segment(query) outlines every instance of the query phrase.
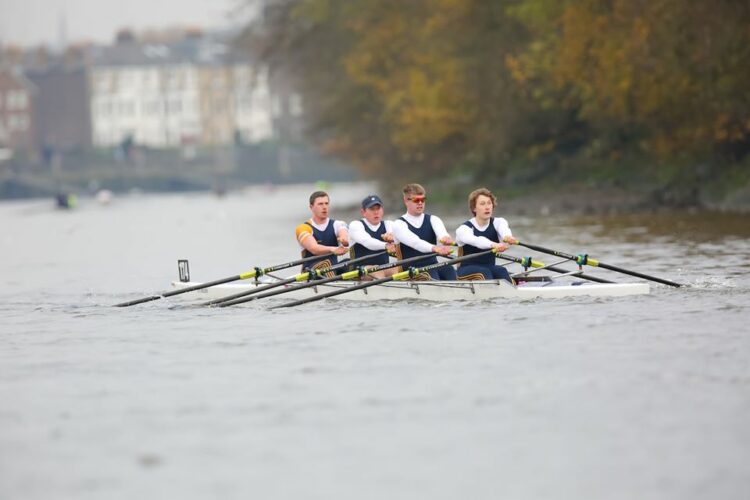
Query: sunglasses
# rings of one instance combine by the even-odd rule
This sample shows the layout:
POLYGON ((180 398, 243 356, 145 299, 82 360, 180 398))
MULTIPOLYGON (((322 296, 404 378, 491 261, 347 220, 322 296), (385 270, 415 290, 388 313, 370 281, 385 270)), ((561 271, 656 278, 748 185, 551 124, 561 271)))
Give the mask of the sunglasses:
POLYGON ((415 203, 424 203, 426 200, 426 196, 422 195, 420 196, 414 196, 406 199, 415 203))

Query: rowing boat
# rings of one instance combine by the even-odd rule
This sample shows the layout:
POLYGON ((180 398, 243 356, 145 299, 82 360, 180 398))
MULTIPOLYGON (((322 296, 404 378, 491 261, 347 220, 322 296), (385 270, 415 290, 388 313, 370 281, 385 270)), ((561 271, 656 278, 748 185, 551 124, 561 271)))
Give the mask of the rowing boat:
POLYGON ((587 297, 617 297, 647 294, 651 291, 648 283, 616 283, 583 273, 583 266, 597 267, 679 288, 682 284, 602 262, 585 254, 573 255, 516 240, 515 244, 537 251, 562 257, 561 262, 547 265, 531 257, 520 258, 489 250, 462 256, 420 267, 412 267, 387 277, 375 279, 373 273, 398 266, 405 267, 416 259, 424 259, 422 255, 369 268, 358 267, 347 271, 345 267, 362 266, 361 259, 371 259, 372 255, 341 262, 325 270, 338 273, 327 278, 319 271, 307 271, 285 278, 279 278, 271 273, 306 263, 319 256, 308 257, 264 268, 257 267, 249 271, 203 283, 191 281, 188 260, 178 260, 179 281, 172 282, 171 290, 115 304, 116 307, 127 307, 178 295, 190 299, 203 301, 202 305, 231 306, 283 294, 293 299, 269 308, 291 307, 328 298, 362 301, 383 300, 470 301, 497 299, 521 299, 587 297), (456 281, 432 281, 410 280, 440 267, 459 264, 489 254, 495 254, 497 258, 522 265, 524 271, 513 275, 517 283, 500 280, 456 281), (557 265, 566 262, 573 262, 578 265, 578 270, 567 271, 557 265), (557 273, 553 275, 530 275, 543 269, 557 273))
MULTIPOLYGON (((599 283, 578 281, 562 282, 552 279, 527 280, 515 286, 504 280, 450 281, 394 281, 345 293, 331 298, 341 300, 365 301, 392 300, 419 300, 445 302, 450 301, 469 301, 499 299, 515 299, 526 300, 542 298, 552 299, 585 296, 594 297, 613 297, 649 294, 649 283, 599 283)), ((267 283, 259 282, 223 284, 200 289, 180 295, 188 300, 212 300, 248 291, 267 283)), ((318 296, 329 292, 353 287, 361 282, 337 282, 295 290, 295 285, 291 284, 284 287, 289 291, 282 296, 293 300, 318 296)), ((173 281, 172 286, 176 291, 201 284, 199 282, 173 281)))

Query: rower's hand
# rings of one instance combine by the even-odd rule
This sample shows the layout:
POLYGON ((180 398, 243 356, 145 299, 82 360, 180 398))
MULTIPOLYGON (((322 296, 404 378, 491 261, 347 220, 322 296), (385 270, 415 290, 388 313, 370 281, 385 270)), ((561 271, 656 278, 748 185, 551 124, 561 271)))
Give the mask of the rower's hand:
POLYGON ((510 247, 507 243, 497 243, 492 245, 493 253, 497 254, 501 253, 505 251, 510 247))
POLYGON ((381 237, 382 240, 388 243, 392 243, 394 242, 394 238, 392 234, 390 233, 384 233, 381 237))
POLYGON ((333 252, 335 255, 339 256, 343 255, 348 252, 348 247, 343 246, 339 246, 334 249, 333 252))
POLYGON ((453 248, 448 247, 439 245, 437 245, 432 247, 433 252, 434 252, 441 256, 445 257, 449 255, 453 252, 453 248))
POLYGON ((348 236, 341 236, 337 238, 338 243, 342 246, 347 247, 349 246, 349 243, 348 236))
POLYGON ((505 236, 503 239, 504 242, 509 244, 512 245, 516 245, 519 243, 517 239, 516 239, 512 236, 505 236))
POLYGON ((395 256, 396 254, 396 245, 393 243, 388 243, 385 248, 389 255, 395 256))
POLYGON ((438 241, 443 245, 447 245, 451 246, 455 245, 455 243, 453 239, 449 236, 445 236, 438 241))

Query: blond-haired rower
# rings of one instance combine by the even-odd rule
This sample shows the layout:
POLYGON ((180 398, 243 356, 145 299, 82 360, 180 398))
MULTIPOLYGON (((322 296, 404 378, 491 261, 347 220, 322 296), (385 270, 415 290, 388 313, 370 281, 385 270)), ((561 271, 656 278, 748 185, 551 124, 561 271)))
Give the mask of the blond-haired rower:
MULTIPOLYGON (((456 242, 461 247, 463 255, 469 255, 491 249, 500 252, 506 251, 509 245, 518 243, 512 234, 506 219, 499 217, 493 217, 493 212, 497 204, 497 199, 491 191, 485 188, 481 188, 471 192, 468 199, 470 211, 475 216, 462 224, 456 231, 456 242)), ((504 267, 497 265, 494 254, 488 254, 461 264, 458 270, 458 279, 504 279, 512 282, 510 275, 504 267)))
MULTIPOLYGON (((393 236, 399 243, 397 255, 398 260, 434 253, 443 256, 447 256, 454 250, 447 246, 455 243, 448 233, 443 222, 439 217, 425 213, 426 197, 426 191, 420 184, 412 183, 406 185, 403 189, 403 198, 406 209, 406 213, 393 222, 393 236)), ((449 265, 429 271, 429 279, 438 280, 457 280, 455 269, 449 265)), ((421 267, 438 262, 434 255, 411 264, 415 267, 421 267)))

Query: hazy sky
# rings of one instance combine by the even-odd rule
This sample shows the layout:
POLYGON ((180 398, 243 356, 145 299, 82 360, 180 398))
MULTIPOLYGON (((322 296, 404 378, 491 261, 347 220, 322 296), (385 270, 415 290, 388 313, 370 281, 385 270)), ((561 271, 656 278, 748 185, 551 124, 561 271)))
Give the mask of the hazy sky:
POLYGON ((67 41, 90 40, 101 42, 111 41, 116 31, 124 27, 138 30, 188 24, 192 26, 211 27, 227 25, 249 15, 238 13, 237 8, 247 2, 242 0, 0 0, 0 42, 27 45, 46 43, 55 45, 60 42, 61 25, 65 26, 67 41))

